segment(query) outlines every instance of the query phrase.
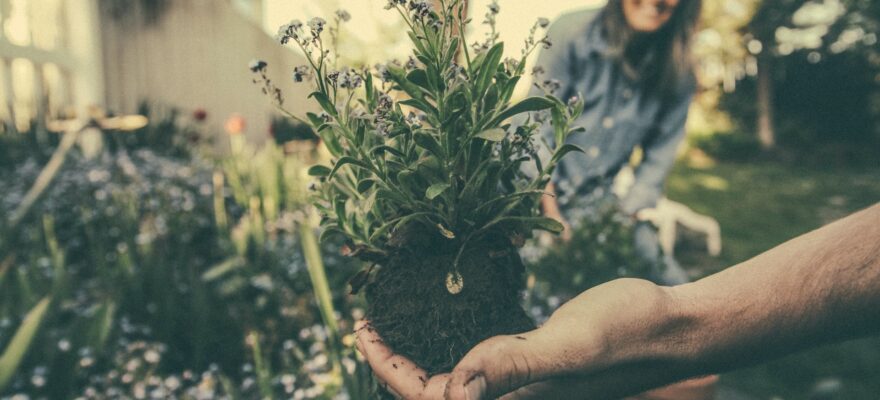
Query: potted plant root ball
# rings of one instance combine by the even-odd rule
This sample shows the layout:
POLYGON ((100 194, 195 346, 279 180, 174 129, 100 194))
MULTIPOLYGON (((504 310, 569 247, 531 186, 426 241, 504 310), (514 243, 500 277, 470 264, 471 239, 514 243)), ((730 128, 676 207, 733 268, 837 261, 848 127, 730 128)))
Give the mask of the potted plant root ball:
MULTIPOLYGON (((386 7, 406 21, 414 53, 408 62, 383 65, 371 70, 348 68, 334 69, 335 55, 325 50, 325 21, 315 18, 304 25, 296 20, 281 28, 279 40, 301 47, 309 64, 295 69, 294 78, 313 81, 315 89, 310 95, 324 112, 298 118, 312 125, 334 158, 329 165, 316 165, 308 172, 320 180, 313 191, 314 203, 322 215, 323 236, 342 235, 348 243, 343 251, 366 262, 364 269, 351 280, 352 291, 364 290, 368 304, 367 318, 389 347, 417 363, 431 374, 450 370, 475 344, 492 336, 526 331, 535 327, 520 305, 524 268, 516 250, 535 228, 560 233, 562 224, 538 215, 538 203, 554 167, 566 153, 580 150, 573 145, 549 146, 551 157, 542 161, 537 158, 537 130, 543 120, 553 120, 556 143, 563 143, 583 105, 578 100, 567 104, 550 95, 511 102, 513 91, 524 71, 525 57, 539 46, 549 46, 549 40, 534 35, 547 24, 543 19, 533 27, 525 50, 515 58, 503 58, 503 47, 493 32, 482 44, 467 47, 461 34, 465 29, 463 0, 441 0, 437 10, 427 1, 392 0, 386 7), (515 116, 519 124, 508 123, 515 116)), ((339 12, 328 32, 333 36, 347 13, 339 12)), ((491 7, 486 21, 493 22, 497 7, 491 7)), ((263 75, 265 64, 257 62, 255 72, 263 75)), ((264 82, 267 93, 275 93, 271 83, 264 82)))

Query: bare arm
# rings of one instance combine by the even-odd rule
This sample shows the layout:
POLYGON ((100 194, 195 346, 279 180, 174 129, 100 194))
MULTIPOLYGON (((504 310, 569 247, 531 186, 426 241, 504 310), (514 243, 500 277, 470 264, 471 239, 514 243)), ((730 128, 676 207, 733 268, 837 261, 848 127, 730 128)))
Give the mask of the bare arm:
POLYGON ((694 376, 714 373, 755 363, 815 345, 880 332, 880 204, 792 240, 729 269, 696 282, 671 288, 659 287, 643 280, 619 279, 586 291, 557 310, 543 327, 519 335, 493 337, 474 348, 450 374, 437 377, 424 387, 420 381, 407 382, 400 374, 384 366, 378 354, 391 355, 384 346, 360 342, 377 374, 395 388, 412 386, 421 399, 444 398, 435 388, 444 387, 447 399, 503 398, 507 399, 548 398, 614 399, 694 376))

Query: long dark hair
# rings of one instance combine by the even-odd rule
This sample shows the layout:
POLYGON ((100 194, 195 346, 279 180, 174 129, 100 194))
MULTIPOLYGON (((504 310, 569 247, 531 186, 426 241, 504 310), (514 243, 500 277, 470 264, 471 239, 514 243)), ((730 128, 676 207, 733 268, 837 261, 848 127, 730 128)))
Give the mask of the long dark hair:
POLYGON ((693 61, 691 57, 691 48, 703 0, 681 0, 667 23, 656 32, 644 35, 640 35, 629 26, 624 15, 622 0, 609 0, 603 12, 603 32, 608 43, 609 55, 617 59, 627 75, 636 80, 641 81, 651 90, 663 95, 670 95, 678 88, 682 81, 691 79, 693 72, 693 61))

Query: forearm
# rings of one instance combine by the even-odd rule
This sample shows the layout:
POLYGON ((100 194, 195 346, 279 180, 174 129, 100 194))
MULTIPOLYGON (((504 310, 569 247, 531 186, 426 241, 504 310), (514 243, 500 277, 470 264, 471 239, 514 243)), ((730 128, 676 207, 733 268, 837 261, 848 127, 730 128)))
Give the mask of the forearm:
POLYGON ((880 331, 880 204, 799 237, 729 269, 694 283, 669 289, 684 316, 692 325, 677 333, 684 335, 694 367, 704 372, 713 372, 746 365, 795 351, 802 348, 880 331))

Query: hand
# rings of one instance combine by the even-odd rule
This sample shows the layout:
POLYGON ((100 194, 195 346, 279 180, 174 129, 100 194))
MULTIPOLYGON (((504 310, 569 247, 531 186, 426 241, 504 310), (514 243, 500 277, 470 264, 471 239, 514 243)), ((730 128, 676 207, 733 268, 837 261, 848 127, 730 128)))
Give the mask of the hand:
MULTIPOLYGON (((571 398, 610 399, 631 395, 676 379, 665 374, 651 374, 643 365, 643 355, 626 349, 651 350, 650 331, 637 335, 665 315, 670 303, 664 289, 645 281, 622 279, 599 286, 584 293, 559 308, 542 327, 519 335, 496 336, 479 344, 466 355, 451 373, 429 376, 412 362, 390 350, 368 324, 362 321, 357 326, 358 348, 370 364, 376 376, 391 392, 405 399, 466 399, 501 398, 506 400, 571 398)), ((679 400, 704 397, 674 397, 679 400)))
POLYGON ((554 219, 561 223, 564 228, 559 237, 563 242, 567 242, 571 240, 572 234, 572 229, 570 225, 562 215, 555 194, 555 186, 551 181, 544 190, 549 194, 541 197, 541 205, 544 216, 554 219))

